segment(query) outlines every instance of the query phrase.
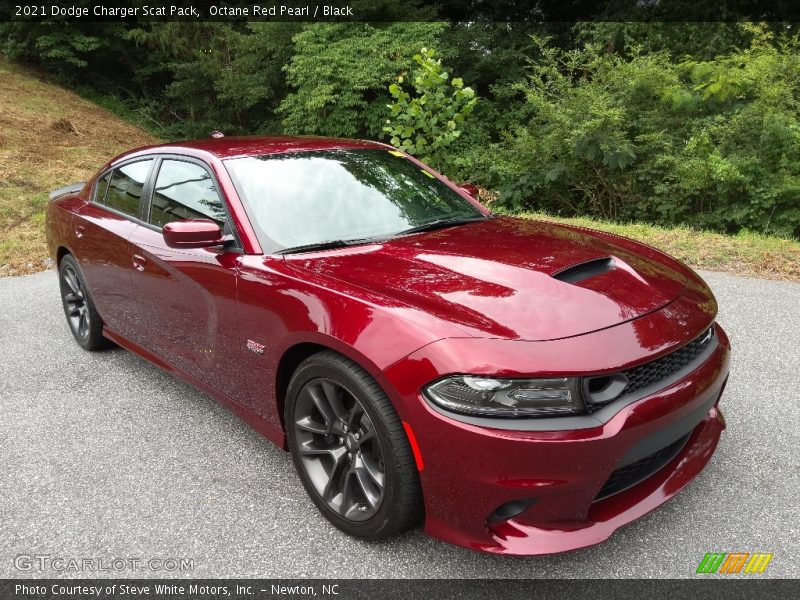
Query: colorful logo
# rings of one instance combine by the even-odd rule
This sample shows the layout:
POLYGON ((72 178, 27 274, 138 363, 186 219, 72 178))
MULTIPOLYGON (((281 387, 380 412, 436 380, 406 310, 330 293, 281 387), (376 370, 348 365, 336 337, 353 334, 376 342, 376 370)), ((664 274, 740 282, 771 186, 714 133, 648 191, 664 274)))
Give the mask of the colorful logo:
POLYGON ((723 574, 736 574, 740 573, 757 574, 763 573, 767 567, 773 556, 773 553, 761 553, 734 552, 730 553, 706 553, 696 570, 698 574, 718 573, 723 574))

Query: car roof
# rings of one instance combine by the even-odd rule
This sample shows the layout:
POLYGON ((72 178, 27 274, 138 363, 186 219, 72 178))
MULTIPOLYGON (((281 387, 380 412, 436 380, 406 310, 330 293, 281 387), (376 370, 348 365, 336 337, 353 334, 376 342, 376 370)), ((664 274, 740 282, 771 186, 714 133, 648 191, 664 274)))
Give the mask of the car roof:
POLYGON ((211 153, 221 159, 298 151, 324 150, 328 149, 387 148, 387 145, 373 141, 312 136, 234 136, 230 137, 213 137, 155 145, 136 149, 124 154, 124 156, 147 151, 170 152, 180 153, 181 150, 189 149, 211 153))

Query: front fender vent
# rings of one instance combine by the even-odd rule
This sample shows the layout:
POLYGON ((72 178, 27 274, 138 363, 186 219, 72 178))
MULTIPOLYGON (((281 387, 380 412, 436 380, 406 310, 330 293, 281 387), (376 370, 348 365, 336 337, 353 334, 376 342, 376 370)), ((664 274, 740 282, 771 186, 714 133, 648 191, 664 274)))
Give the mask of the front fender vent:
POLYGON ((611 257, 605 257, 594 259, 565 268, 552 274, 553 278, 567 283, 574 284, 587 279, 609 272, 615 268, 615 260, 611 257))

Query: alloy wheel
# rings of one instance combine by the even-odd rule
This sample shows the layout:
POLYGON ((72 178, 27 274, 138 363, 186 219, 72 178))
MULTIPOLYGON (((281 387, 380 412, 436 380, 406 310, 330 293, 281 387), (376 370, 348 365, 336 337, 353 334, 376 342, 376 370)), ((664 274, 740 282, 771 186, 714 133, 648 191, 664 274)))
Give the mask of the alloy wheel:
POLYGON ((318 378, 305 383, 297 396, 293 427, 302 466, 316 491, 324 502, 341 517, 353 521, 365 521, 376 514, 384 498, 386 479, 383 456, 375 426, 359 400, 341 385, 329 379, 318 378))
POLYGON ((91 318, 84 290, 79 277, 74 269, 71 265, 65 265, 61 272, 62 292, 62 297, 67 318, 73 331, 79 338, 84 339, 88 338, 90 332, 91 318))

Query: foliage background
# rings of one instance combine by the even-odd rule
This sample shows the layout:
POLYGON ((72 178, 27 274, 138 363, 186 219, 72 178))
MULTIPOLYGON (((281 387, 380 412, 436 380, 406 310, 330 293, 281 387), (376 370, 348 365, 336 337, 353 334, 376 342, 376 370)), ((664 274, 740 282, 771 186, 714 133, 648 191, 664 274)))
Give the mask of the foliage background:
MULTIPOLYGON (((622 221, 635 220, 670 226, 679 224, 728 232, 752 231, 800 238, 800 52, 795 27, 785 24, 715 23, 660 23, 496 24, 478 20, 470 23, 415 22, 369 23, 0 23, 0 51, 9 59, 39 68, 60 82, 166 139, 204 136, 216 128, 230 134, 285 133, 392 139, 390 86, 413 73, 422 48, 433 49, 447 74, 475 92, 476 102, 458 123, 458 135, 448 135, 445 148, 427 157, 452 179, 484 186, 498 205, 513 210, 533 210, 561 216, 583 215, 622 221)), ((438 135, 431 111, 428 123, 416 121, 407 139, 438 135)), ((440 110, 453 113, 446 93, 440 110)))

